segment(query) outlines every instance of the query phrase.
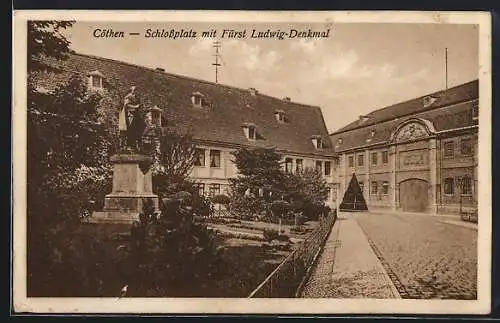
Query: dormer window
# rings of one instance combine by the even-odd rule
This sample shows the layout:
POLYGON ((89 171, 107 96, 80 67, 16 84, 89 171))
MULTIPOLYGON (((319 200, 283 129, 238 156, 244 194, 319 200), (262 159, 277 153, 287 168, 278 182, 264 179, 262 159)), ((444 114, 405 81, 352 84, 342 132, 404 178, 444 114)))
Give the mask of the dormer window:
POLYGON ((429 96, 427 96, 423 98, 423 106, 426 107, 431 106, 436 100, 437 102, 437 98, 435 97, 429 96))
POLYGON ((198 108, 202 108, 204 104, 204 96, 202 93, 198 92, 193 92, 195 93, 192 93, 191 99, 193 106, 198 108))
POLYGON ((92 89, 96 90, 100 90, 104 89, 104 75, 98 71, 96 70, 97 71, 90 72, 89 75, 89 87, 92 89))
POLYGON ((313 136, 312 139, 311 138, 313 144, 316 149, 324 149, 324 142, 322 137, 320 136, 313 136))
POLYGON ((338 138, 336 142, 336 147, 338 148, 342 145, 343 141, 343 140, 342 138, 338 138))
POLYGON ((243 129, 245 136, 248 140, 256 140, 257 138, 257 133, 255 124, 251 123, 247 123, 243 124, 243 129))
POLYGON ((280 123, 285 123, 286 121, 285 115, 285 111, 281 110, 276 110, 275 114, 276 120, 280 123))
POLYGON ((369 143, 371 142, 375 134, 375 130, 371 130, 369 137, 366 139, 366 142, 369 143))

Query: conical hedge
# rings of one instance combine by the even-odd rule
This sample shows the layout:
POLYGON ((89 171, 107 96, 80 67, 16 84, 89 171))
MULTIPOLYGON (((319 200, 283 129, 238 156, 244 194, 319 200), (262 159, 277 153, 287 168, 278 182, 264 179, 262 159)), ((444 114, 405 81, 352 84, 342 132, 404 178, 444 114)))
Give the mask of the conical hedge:
POLYGON ((368 209, 360 187, 355 174, 353 174, 348 187, 345 193, 341 204, 339 208, 342 211, 352 212, 359 211, 367 211, 368 209))

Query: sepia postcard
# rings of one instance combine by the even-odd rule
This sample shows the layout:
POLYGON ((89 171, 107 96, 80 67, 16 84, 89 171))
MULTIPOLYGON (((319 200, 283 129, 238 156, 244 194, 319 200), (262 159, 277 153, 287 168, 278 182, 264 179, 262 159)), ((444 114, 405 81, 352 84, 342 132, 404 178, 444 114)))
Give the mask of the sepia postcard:
POLYGON ((487 12, 203 11, 64 11, 13 11, 13 152, 12 302, 15 313, 310 314, 488 314, 491 308, 491 197, 491 17, 487 12))

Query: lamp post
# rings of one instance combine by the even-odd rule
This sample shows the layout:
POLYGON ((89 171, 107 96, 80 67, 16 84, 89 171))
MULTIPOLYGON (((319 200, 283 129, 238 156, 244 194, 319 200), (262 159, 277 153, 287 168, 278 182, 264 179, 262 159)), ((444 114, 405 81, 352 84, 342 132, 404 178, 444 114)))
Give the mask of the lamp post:
POLYGON ((461 216, 462 214, 462 206, 463 200, 462 202, 463 193, 462 195, 464 182, 462 177, 460 177, 459 180, 459 191, 460 197, 459 202, 459 212, 461 216))

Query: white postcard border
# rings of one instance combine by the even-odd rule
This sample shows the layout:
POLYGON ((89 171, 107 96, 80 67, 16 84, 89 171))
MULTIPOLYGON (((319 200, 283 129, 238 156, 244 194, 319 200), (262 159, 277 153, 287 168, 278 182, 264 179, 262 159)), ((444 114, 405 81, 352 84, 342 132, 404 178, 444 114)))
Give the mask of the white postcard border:
POLYGON ((333 313, 398 314, 486 314, 490 312, 491 300, 491 213, 491 112, 492 108, 491 65, 491 18, 488 12, 404 12, 389 11, 371 12, 367 11, 347 12, 293 12, 289 11, 275 12, 267 11, 258 13, 247 11, 92 11, 60 10, 30 11, 14 11, 13 18, 13 113, 12 119, 13 193, 13 238, 12 243, 13 257, 13 309, 17 312, 54 313, 186 313, 194 314, 225 313, 328 314, 333 313), (344 23, 437 23, 478 24, 480 29, 479 60, 479 103, 480 107, 479 150, 478 182, 480 186, 478 201, 479 222, 478 227, 478 299, 473 301, 449 300, 301 299, 179 298, 29 298, 26 294, 26 106, 27 73, 26 44, 26 22, 31 19, 97 21, 135 21, 230 22, 318 22, 322 21, 333 24, 344 23))

